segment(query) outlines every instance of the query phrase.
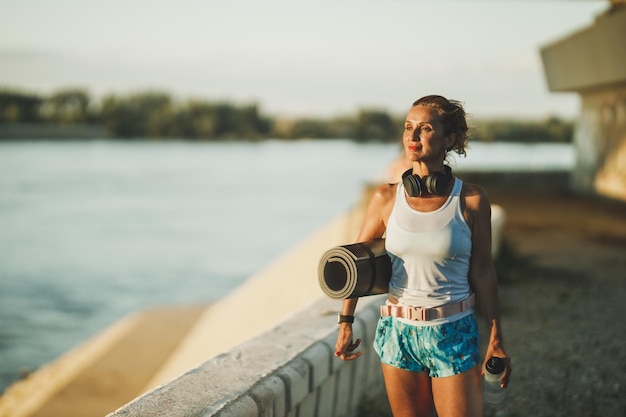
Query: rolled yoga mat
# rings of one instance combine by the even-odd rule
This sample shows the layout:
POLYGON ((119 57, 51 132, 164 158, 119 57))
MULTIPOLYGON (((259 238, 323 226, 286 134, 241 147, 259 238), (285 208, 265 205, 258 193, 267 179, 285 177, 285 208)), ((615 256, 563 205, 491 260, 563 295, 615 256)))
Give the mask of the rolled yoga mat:
POLYGON ((332 248, 323 254, 319 264, 318 275, 320 287, 330 298, 337 299, 354 298, 371 295, 387 293, 389 281, 391 276, 391 261, 385 249, 385 239, 381 238, 365 242, 344 245, 332 248))

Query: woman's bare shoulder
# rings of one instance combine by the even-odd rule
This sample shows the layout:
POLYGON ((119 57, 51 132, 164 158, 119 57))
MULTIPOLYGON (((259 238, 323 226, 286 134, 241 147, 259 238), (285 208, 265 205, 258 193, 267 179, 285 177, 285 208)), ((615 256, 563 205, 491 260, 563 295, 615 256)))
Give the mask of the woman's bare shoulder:
POLYGON ((380 203, 384 204, 395 201, 396 192, 398 184, 396 183, 384 183, 386 184, 381 184, 376 187, 372 196, 372 199, 376 200, 380 203))
POLYGON ((474 216, 470 213, 479 213, 490 214, 490 204, 487 191, 482 187, 476 184, 463 182, 462 196, 464 212, 468 221, 474 216))

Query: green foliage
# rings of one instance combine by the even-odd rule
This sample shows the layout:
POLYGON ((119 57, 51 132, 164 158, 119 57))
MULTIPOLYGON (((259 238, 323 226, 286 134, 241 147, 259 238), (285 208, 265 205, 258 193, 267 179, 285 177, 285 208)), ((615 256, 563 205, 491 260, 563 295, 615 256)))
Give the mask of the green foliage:
POLYGON ((273 137, 287 139, 309 138, 324 139, 334 139, 338 138, 351 139, 358 142, 387 141, 395 142, 400 140, 402 124, 397 124, 387 112, 375 110, 360 110, 356 117, 343 116, 329 119, 311 118, 304 118, 289 120, 276 120, 271 131, 273 137))
POLYGON ((266 136, 269 131, 269 119, 262 116, 255 104, 238 107, 227 103, 210 103, 193 100, 181 104, 175 102, 165 93, 147 92, 125 97, 109 96, 104 99, 101 112, 101 121, 114 136, 121 137, 182 138, 197 140, 255 139, 266 136))
POLYGON ((31 123, 40 121, 40 109, 43 102, 42 98, 34 94, 22 92, 16 90, 6 89, 0 89, 0 122, 9 123, 31 123))
POLYGON ((163 137, 172 130, 169 119, 172 109, 172 100, 167 94, 156 92, 134 93, 127 97, 118 97, 114 95, 110 95, 104 98, 99 120, 114 136, 123 137, 163 137))
POLYGON ((380 141, 392 141, 400 139, 402 131, 398 131, 398 126, 387 112, 378 110, 372 110, 362 109, 358 114, 355 134, 354 138, 359 142, 363 142, 375 140, 380 141))
POLYGON ((324 120, 307 118, 303 118, 295 121, 289 134, 288 137, 293 139, 298 138, 314 138, 327 139, 333 137, 333 134, 328 125, 324 120))
POLYGON ((52 94, 49 98, 42 100, 43 104, 41 108, 41 115, 44 120, 48 120, 63 124, 86 123, 90 121, 91 115, 89 110, 90 98, 86 90, 77 88, 60 90, 52 94))
POLYGON ((544 142, 567 143, 571 142, 573 137, 574 125, 572 121, 565 121, 555 117, 551 117, 544 120, 518 120, 496 119, 477 120, 473 124, 473 139, 485 142, 544 142))
MULTIPOLYGON (((120 138, 164 138, 198 140, 260 140, 266 138, 292 139, 307 138, 326 139, 341 138, 364 142, 376 141, 387 142, 398 142, 402 139, 403 118, 378 109, 360 109, 355 116, 345 116, 326 119, 309 117, 289 119, 271 118, 261 113, 257 104, 236 105, 225 102, 211 102, 196 100, 177 102, 168 93, 157 91, 147 91, 124 95, 107 94, 99 103, 94 103, 86 90, 79 88, 66 88, 58 91, 46 97, 10 89, 0 89, 0 123, 98 124, 106 128, 112 136, 120 138)), ((570 142, 573 134, 573 123, 554 117, 543 120, 528 120, 480 119, 473 122, 473 139, 488 142, 498 141, 519 142, 570 142)))

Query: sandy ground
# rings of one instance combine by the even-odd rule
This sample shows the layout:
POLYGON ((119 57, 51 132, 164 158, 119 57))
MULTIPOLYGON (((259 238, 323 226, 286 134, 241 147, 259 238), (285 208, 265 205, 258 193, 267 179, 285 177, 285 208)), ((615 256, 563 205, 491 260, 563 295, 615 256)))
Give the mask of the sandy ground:
MULTIPOLYGON (((504 417, 611 416, 626 417, 626 258, 626 203, 590 197, 576 196, 561 192, 506 191, 488 188, 492 203, 500 205, 505 209, 507 217, 503 246, 497 264, 503 327, 507 352, 512 358, 514 371, 505 401, 497 406, 485 405, 484 415, 504 417)), ((382 398, 376 407, 369 406, 368 417, 390 416, 382 398)))

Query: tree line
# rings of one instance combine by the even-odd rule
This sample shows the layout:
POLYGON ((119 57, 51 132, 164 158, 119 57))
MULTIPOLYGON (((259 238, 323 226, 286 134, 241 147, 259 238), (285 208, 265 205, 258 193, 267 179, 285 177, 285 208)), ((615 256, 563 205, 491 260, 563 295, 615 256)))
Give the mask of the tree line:
MULTIPOLYGON (((43 95, 5 88, 0 90, 0 124, 71 125, 94 125, 104 127, 111 137, 123 139, 156 138, 199 140, 260 140, 268 138, 287 139, 313 138, 320 139, 345 138, 360 142, 374 141, 395 142, 401 139, 404 115, 393 115, 384 110, 376 109, 359 109, 356 114, 326 118, 303 117, 287 119, 264 114, 256 103, 246 104, 235 104, 228 102, 212 102, 198 99, 176 100, 167 93, 159 91, 147 91, 120 95, 111 93, 100 100, 94 100, 86 89, 78 88, 66 88, 48 95, 43 95)), ((573 122, 554 117, 539 120, 485 119, 472 120, 471 139, 489 142, 497 141, 518 142, 571 142, 573 133, 573 122)))

